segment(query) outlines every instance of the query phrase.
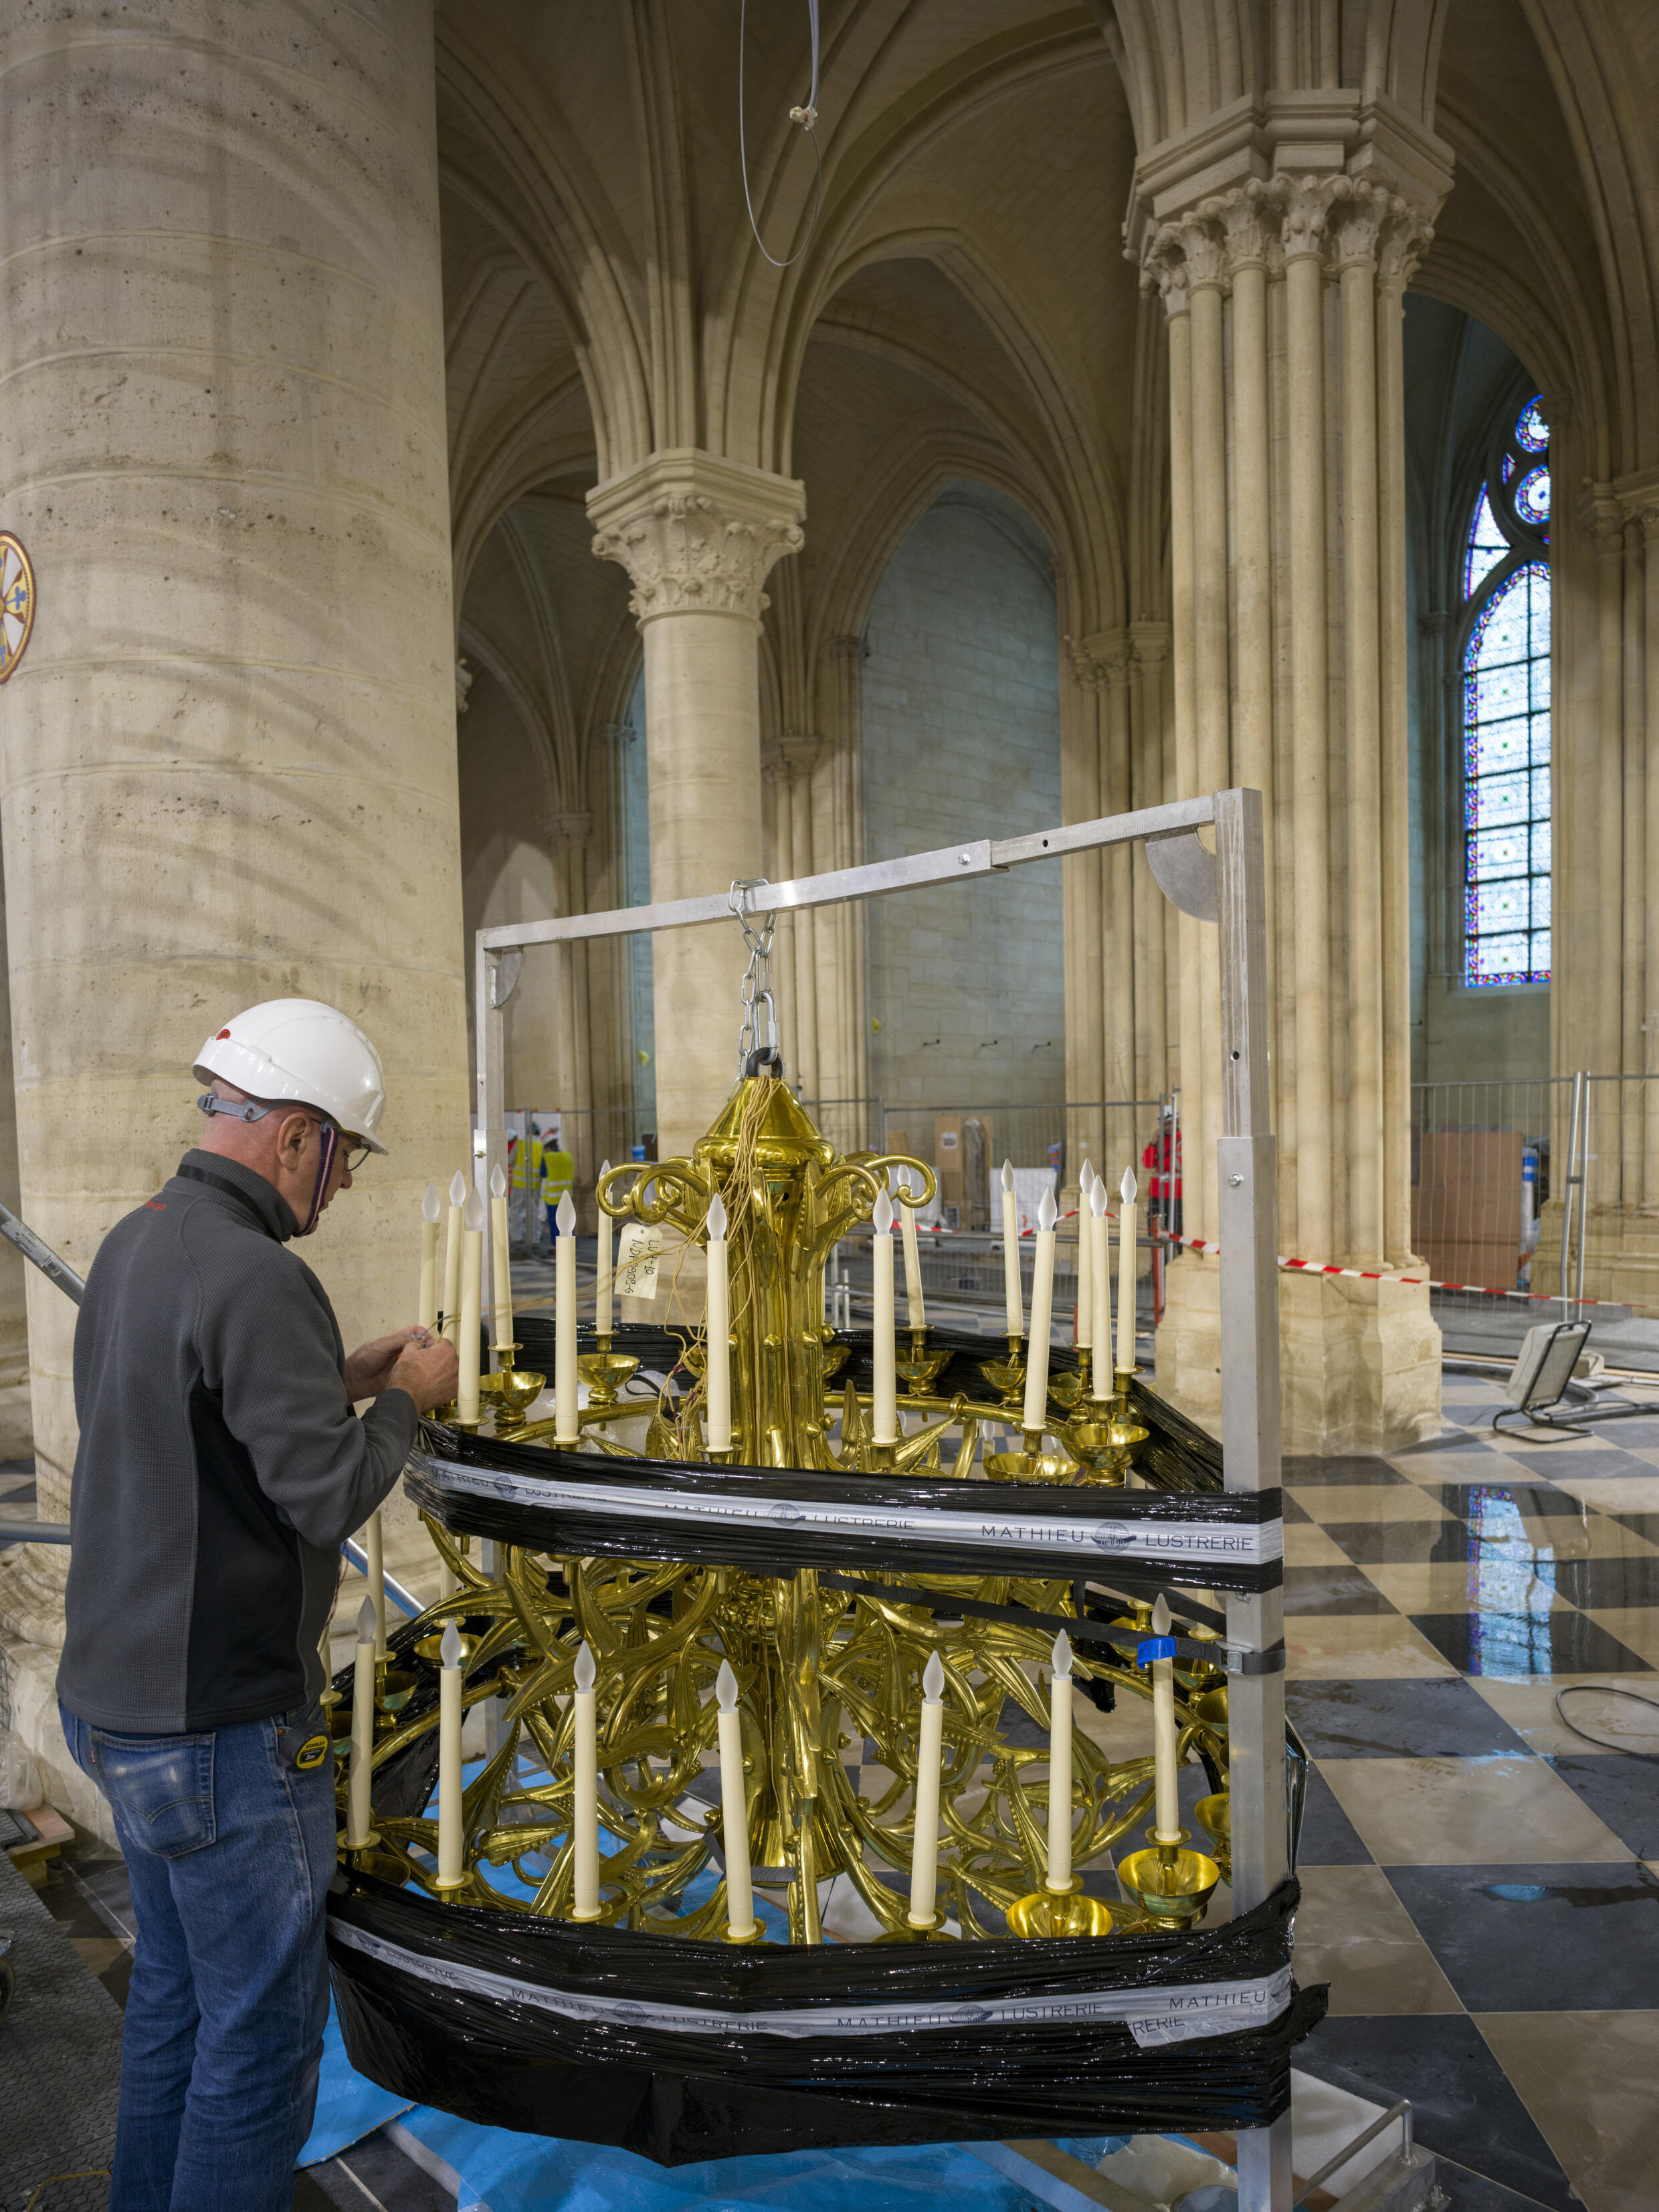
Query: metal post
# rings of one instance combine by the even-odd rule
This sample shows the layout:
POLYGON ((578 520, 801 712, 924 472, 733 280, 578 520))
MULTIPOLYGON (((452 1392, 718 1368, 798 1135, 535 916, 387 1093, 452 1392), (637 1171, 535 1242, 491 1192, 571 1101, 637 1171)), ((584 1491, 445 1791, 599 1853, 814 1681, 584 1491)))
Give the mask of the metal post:
MULTIPOLYGON (((1223 1443, 1225 1487, 1250 1493, 1278 1489, 1281 1477, 1280 1391, 1276 1253, 1276 1152, 1268 1115, 1265 850, 1261 795, 1254 791, 1230 791, 1215 797, 1220 947, 1223 1132, 1218 1146, 1223 1443)), ((1246 1912, 1268 1898, 1288 1872, 1283 1656, 1278 1670, 1253 1675, 1230 1671, 1228 1702, 1231 1761, 1232 1885, 1237 1909, 1246 1912)), ((1289 2115, 1267 2130, 1241 2132, 1239 2141, 1240 2212, 1289 2212, 1291 2189, 1289 2115)), ((1278 1591, 1227 1600, 1229 1644, 1247 1652, 1283 1655, 1283 1599, 1278 1591)))
POLYGON ((1563 1185, 1563 1212, 1560 1257, 1559 1292, 1563 1321, 1568 1318, 1570 1270, 1569 1257, 1573 1221, 1575 1188, 1581 1181, 1577 1158, 1578 1124, 1586 1078, 1583 1070, 1574 1073, 1569 1120, 1566 1171, 1563 1185))
MULTIPOLYGON (((481 1312, 493 1316, 491 1237, 493 1234, 488 1200, 493 1171, 498 1164, 506 1170, 504 1107, 504 1006, 517 980, 522 954, 487 946, 480 938, 477 944, 475 975, 475 1016, 477 1063, 476 1107, 482 1149, 475 1152, 475 1182, 480 1175, 486 1208, 481 1312)), ((530 1196, 526 1159, 526 1200, 530 1196)), ((489 1336, 494 1342, 493 1323, 489 1336)))
MULTIPOLYGON (((1590 1115, 1591 1095, 1588 1073, 1581 1077, 1583 1099, 1577 1152, 1578 1186, 1578 1224, 1576 1267, 1574 1320, 1583 1319, 1583 1291, 1587 1242, 1590 1115)), ((1622 1079, 1615 1079, 1622 1092, 1622 1079)), ((1622 1139, 1622 1111, 1620 1115, 1620 1135, 1622 1139)))

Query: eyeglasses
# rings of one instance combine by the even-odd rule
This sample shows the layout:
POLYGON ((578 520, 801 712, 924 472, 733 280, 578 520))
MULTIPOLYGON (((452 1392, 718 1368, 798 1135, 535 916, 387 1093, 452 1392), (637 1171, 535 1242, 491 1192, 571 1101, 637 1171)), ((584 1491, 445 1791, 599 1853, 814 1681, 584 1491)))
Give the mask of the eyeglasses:
POLYGON ((198 1109, 210 1118, 216 1115, 252 1123, 276 1112, 304 1111, 317 1126, 332 1130, 339 1140, 346 1171, 355 1176, 366 1164, 371 1154, 371 1146, 360 1137, 342 1128, 332 1118, 318 1110, 285 1102, 229 1101, 205 1092, 197 1098, 198 1109))

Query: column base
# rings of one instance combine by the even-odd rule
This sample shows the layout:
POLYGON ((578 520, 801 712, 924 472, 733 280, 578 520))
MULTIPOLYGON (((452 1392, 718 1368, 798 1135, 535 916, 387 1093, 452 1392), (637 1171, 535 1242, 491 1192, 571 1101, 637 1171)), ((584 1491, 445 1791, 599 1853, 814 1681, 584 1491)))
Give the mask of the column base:
POLYGON ((55 1683, 59 1653, 19 1638, 0 1637, 0 1718, 28 1753, 39 1771, 45 1802, 110 1845, 117 1845, 112 1816, 106 1802, 69 1754, 59 1722, 55 1683))
MULTIPOLYGON (((1583 1298, 1632 1305, 1644 1316, 1659 1310, 1659 1208, 1590 1206, 1586 1229, 1583 1298)), ((1539 1245, 1534 1259, 1531 1280, 1534 1291, 1551 1294, 1559 1290, 1562 1205, 1553 1200, 1542 1208, 1539 1245)), ((1562 1309, 1553 1302, 1539 1304, 1528 1312, 1531 1320, 1559 1319, 1562 1309)), ((1569 1270, 1569 1291, 1576 1286, 1576 1224, 1569 1270)))
MULTIPOLYGON (((1280 1272, 1279 1279, 1283 1447, 1285 1453, 1331 1455, 1389 1450, 1437 1435, 1442 1427, 1440 1332, 1430 1312, 1427 1289, 1392 1280, 1368 1281, 1280 1272)), ((1169 1269, 1164 1322, 1156 1334, 1156 1387, 1184 1413, 1218 1437, 1221 1431, 1219 1261, 1188 1253, 1169 1269)))

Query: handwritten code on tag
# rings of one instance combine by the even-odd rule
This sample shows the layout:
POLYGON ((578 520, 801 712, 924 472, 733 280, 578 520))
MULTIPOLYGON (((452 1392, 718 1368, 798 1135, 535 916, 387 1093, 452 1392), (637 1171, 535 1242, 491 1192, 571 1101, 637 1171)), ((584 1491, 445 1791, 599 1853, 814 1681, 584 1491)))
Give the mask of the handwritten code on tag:
POLYGON ((661 1242, 660 1227, 633 1221, 623 1224, 618 1241, 613 1281, 614 1293, 619 1297, 653 1298, 656 1292, 661 1242))

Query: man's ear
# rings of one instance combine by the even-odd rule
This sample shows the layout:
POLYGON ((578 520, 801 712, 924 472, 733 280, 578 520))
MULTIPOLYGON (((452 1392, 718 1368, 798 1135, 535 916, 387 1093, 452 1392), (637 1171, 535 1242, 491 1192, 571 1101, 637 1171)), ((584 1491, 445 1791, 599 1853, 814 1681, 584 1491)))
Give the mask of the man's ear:
POLYGON ((296 1166, 304 1155, 312 1123, 309 1116, 300 1112, 286 1116, 280 1127, 277 1136, 277 1154, 289 1167, 296 1166))

